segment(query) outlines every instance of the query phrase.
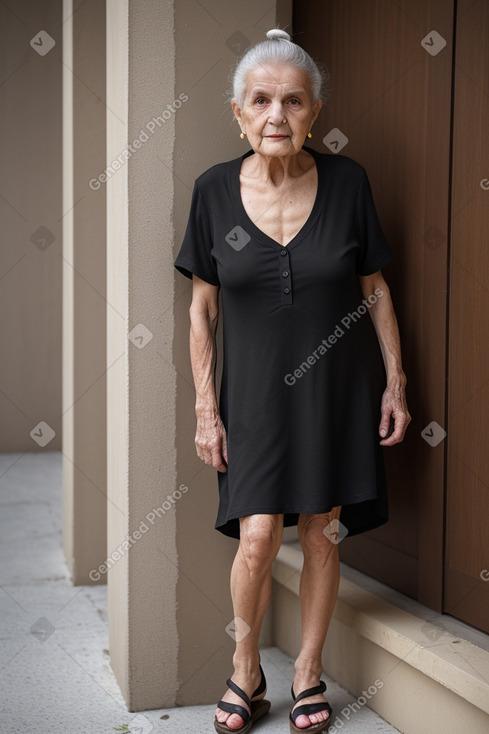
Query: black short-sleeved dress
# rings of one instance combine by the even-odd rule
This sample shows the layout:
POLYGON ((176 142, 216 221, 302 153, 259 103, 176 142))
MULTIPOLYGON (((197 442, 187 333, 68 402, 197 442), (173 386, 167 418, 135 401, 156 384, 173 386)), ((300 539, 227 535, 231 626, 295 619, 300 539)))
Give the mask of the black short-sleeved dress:
POLYGON ((318 174, 318 188, 314 206, 304 226, 285 247, 265 234, 249 218, 242 203, 239 178, 241 162, 254 151, 206 170, 195 182, 188 225, 175 267, 189 279, 194 275, 222 289, 223 370, 220 394, 220 412, 228 437, 228 471, 218 474, 220 503, 215 527, 228 536, 239 538, 239 517, 258 513, 284 513, 284 525, 296 525, 299 513, 323 513, 341 504, 341 521, 351 536, 379 526, 387 520, 388 511, 383 456, 378 432, 382 394, 387 380, 378 340, 369 310, 383 292, 372 294, 369 302, 363 298, 358 276, 375 273, 393 258, 377 218, 368 178, 362 166, 346 156, 319 153, 305 147, 315 160, 318 174))

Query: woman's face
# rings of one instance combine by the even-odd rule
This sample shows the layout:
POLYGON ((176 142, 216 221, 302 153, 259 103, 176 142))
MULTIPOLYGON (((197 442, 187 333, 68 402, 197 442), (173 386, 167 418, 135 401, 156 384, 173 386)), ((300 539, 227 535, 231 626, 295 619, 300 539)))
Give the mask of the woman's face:
POLYGON ((321 107, 321 100, 313 104, 311 84, 307 73, 289 64, 275 63, 257 67, 247 73, 246 86, 242 108, 233 100, 233 110, 242 130, 247 136, 250 144, 255 152, 268 156, 285 156, 297 154, 301 150, 307 135, 318 115, 321 107))

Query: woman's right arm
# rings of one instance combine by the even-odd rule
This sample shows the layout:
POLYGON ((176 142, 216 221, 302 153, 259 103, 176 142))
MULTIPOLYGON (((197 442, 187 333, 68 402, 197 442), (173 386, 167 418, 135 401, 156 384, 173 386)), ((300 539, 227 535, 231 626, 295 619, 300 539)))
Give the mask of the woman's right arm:
POLYGON ((227 472, 227 446, 225 429, 220 417, 214 381, 216 357, 216 348, 215 337, 218 320, 218 299, 219 287, 212 285, 193 275, 192 301, 190 308, 190 355, 196 395, 196 410, 197 426, 195 440, 197 455, 207 464, 222 472, 227 472))

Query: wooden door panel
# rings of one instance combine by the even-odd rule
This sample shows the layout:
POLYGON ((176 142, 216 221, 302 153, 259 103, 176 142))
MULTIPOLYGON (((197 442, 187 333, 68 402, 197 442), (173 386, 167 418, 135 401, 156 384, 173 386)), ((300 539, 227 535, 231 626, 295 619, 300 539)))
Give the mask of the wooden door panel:
POLYGON ((343 540, 340 549, 342 559, 359 569, 441 611, 442 602, 444 489, 444 441, 434 448, 421 438, 421 432, 432 420, 445 426, 446 372, 446 284, 448 237, 451 89, 453 2, 444 0, 393 2, 389 0, 302 0, 294 5, 294 39, 328 68, 330 96, 313 130, 311 145, 320 151, 329 152, 322 139, 335 127, 349 139, 340 153, 359 161, 367 170, 381 223, 396 257, 384 273, 391 288, 401 331, 404 367, 408 377, 408 400, 413 419, 404 444, 384 451, 387 468, 390 509, 390 522, 367 534, 343 540), (436 55, 430 55, 420 41, 435 28, 447 43, 436 55))
POLYGON ((489 632, 489 451, 487 445, 487 417, 489 409, 489 135, 489 4, 486 0, 473 2, 463 1, 457 4, 453 139, 451 272, 450 278, 448 396, 447 519, 445 569, 445 611, 489 632))

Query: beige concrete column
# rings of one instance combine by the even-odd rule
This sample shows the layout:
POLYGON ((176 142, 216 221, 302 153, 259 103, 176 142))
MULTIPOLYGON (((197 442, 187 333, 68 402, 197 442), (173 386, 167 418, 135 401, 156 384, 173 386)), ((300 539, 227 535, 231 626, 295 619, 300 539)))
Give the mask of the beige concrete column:
POLYGON ((106 556, 106 326, 105 318, 106 302, 106 212, 105 193, 91 189, 88 181, 105 167, 105 3, 98 0, 64 0, 63 5, 63 345, 62 421, 63 477, 63 544, 65 556, 74 584, 83 584, 106 581, 103 575, 94 576, 91 572, 103 562, 106 556))
POLYGON ((147 125, 175 99, 173 19, 172 2, 157 0, 107 0, 107 172, 99 179, 107 190, 107 307, 108 556, 109 560, 108 589, 111 664, 130 711, 174 705, 178 675, 178 640, 176 634, 176 588, 178 564, 175 534, 175 512, 160 510, 163 500, 177 489, 175 463, 175 371, 172 365, 173 281, 171 242, 173 237, 173 183, 171 174, 174 134, 174 114, 169 114, 156 135, 147 125))
POLYGON ((109 622, 111 663, 130 710, 212 702, 221 694, 232 664, 232 608, 229 596, 229 574, 237 543, 213 530, 217 507, 217 474, 198 460, 194 448, 194 397, 188 354, 190 283, 174 271, 173 261, 185 228, 194 178, 213 164, 237 156, 246 149, 224 101, 231 67, 247 45, 264 38, 263 32, 275 24, 275 2, 267 10, 259 0, 239 5, 222 0, 217 3, 173 3, 169 0, 107 0, 107 79, 108 135, 107 169, 102 178, 108 194, 107 353, 109 622))

